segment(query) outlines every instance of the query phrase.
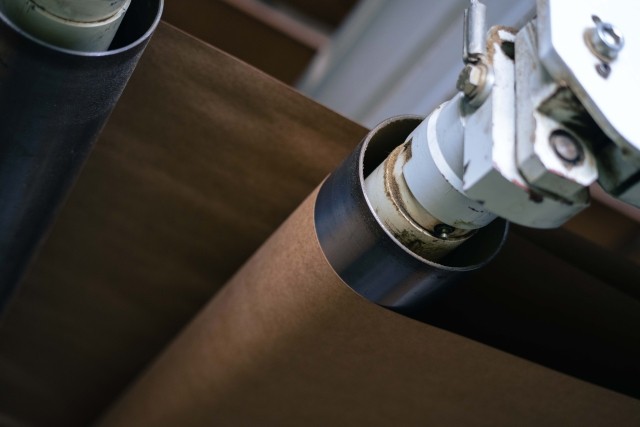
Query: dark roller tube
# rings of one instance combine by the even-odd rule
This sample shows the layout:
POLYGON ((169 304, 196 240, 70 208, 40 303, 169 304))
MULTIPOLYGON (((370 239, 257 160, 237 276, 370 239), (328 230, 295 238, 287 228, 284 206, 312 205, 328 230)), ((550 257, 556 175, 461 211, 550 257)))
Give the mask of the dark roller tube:
POLYGON ((163 4, 163 0, 133 0, 125 18, 109 50, 105 52, 81 52, 62 49, 34 38, 14 25, 0 9, 0 312, 20 280, 32 255, 53 221, 55 214, 71 187, 107 119, 110 115, 159 21, 163 4))

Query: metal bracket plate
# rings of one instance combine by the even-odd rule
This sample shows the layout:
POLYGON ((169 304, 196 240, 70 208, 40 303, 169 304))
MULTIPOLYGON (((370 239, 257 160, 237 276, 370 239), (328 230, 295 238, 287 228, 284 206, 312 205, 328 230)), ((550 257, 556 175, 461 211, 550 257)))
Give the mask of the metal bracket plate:
POLYGON ((637 37, 637 27, 640 22, 640 8, 636 0, 537 0, 538 12, 539 55, 544 66, 556 81, 564 82, 578 98, 602 130, 618 145, 626 151, 631 150, 632 157, 640 157, 640 127, 635 116, 635 105, 640 97, 640 87, 637 83, 637 74, 640 69, 640 37, 637 37), (626 35, 624 46, 615 59, 610 60, 605 66, 611 69, 607 76, 600 75, 597 68, 606 62, 594 54, 587 41, 588 35, 595 27, 594 16, 615 26, 621 33, 626 35))
POLYGON ((589 199, 587 190, 578 191, 570 200, 559 198, 545 192, 539 192, 532 188, 520 173, 516 159, 516 115, 515 66, 512 58, 503 51, 502 43, 515 44, 515 31, 494 27, 490 32, 489 61, 494 68, 495 80, 491 94, 485 103, 466 118, 464 141, 464 191, 468 197, 481 203, 485 209, 518 224, 535 228, 553 228, 559 226, 588 206, 589 199))

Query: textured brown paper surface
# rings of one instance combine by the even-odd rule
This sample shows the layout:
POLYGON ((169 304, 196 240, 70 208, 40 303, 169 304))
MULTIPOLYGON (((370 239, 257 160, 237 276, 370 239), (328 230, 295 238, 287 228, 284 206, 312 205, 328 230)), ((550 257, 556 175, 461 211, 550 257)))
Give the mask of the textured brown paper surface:
POLYGON ((323 257, 315 236, 313 222, 313 194, 238 273, 100 425, 104 427, 221 426, 498 426, 565 426, 569 425, 636 426, 640 421, 640 402, 596 387, 463 338, 389 312, 360 298, 339 280, 323 257))
POLYGON ((366 133, 363 128, 305 98, 288 87, 237 60, 167 25, 160 25, 39 256, 0 327, 0 418, 22 420, 26 425, 59 426, 87 425, 179 330, 366 133))
MULTIPOLYGON (((263 74, 164 24, 158 31, 14 303, 0 327, 0 425, 57 426, 87 425, 113 400, 362 137, 364 129, 315 104, 263 74)), ((259 414, 276 424, 299 425, 317 415, 325 402, 326 424, 340 416, 364 426, 370 418, 388 422, 395 409, 412 412, 429 398, 427 409, 443 405, 442 417, 450 417, 454 400, 459 411, 477 413, 482 403, 496 418, 514 404, 514 414, 539 414, 549 404, 550 418, 560 423, 560 406, 567 421, 581 414, 591 403, 594 426, 611 410, 613 421, 629 420, 640 411, 634 401, 539 367, 440 330, 404 319, 362 301, 332 280, 326 288, 311 288, 303 282, 300 295, 288 287, 265 296, 265 307, 250 294, 245 306, 229 304, 209 315, 224 319, 216 331, 227 330, 221 342, 212 342, 206 329, 200 344, 227 365, 192 366, 194 378, 203 368, 202 394, 179 396, 188 400, 206 398, 211 389, 210 378, 223 380, 216 392, 220 423, 237 421, 230 416, 259 414), (381 342, 394 343, 394 351, 378 349, 381 342), (248 313, 247 317, 228 317, 235 310, 248 313), (496 404, 481 399, 484 394, 495 397, 496 404), (544 392, 555 398, 537 401, 544 392), (456 361, 445 369, 439 362, 456 361), (353 380, 359 388, 344 388, 353 380), (364 414, 364 407, 381 411, 364 414), (244 338, 248 348, 238 351, 244 338), (513 375, 517 382, 507 383, 506 378, 513 375)), ((512 246, 470 286, 478 285, 478 296, 499 293, 508 305, 517 296, 513 309, 553 322, 581 318, 594 319, 580 325, 590 333, 609 338, 622 325, 637 325, 638 305, 581 270, 521 239, 511 240, 512 246), (590 305, 586 308, 577 298, 568 302, 558 297, 568 287, 590 305)), ((313 269, 328 272, 301 234, 288 251, 309 249, 313 269)), ((294 253, 278 274, 294 274, 297 261, 294 253)), ((624 338, 633 345, 636 328, 625 328, 624 338)), ((226 302, 234 292, 246 293, 245 285, 225 291, 226 302)), ((603 266, 600 277, 613 277, 603 266)))

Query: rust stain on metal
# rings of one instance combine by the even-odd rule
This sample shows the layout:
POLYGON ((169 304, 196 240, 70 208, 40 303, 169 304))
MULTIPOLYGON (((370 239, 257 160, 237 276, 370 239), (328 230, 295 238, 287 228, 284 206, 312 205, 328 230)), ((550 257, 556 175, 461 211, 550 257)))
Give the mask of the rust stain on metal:
POLYGON ((406 146, 398 146, 389 156, 386 162, 384 170, 385 192, 395 209, 403 216, 408 219, 410 218, 407 213, 406 207, 401 197, 399 197, 400 189, 398 184, 394 176, 393 171, 395 164, 400 153, 404 148, 406 146))
POLYGON ((514 59, 514 43, 510 41, 503 40, 500 36, 501 31, 507 32, 515 35, 517 32, 517 30, 511 27, 498 25, 492 27, 489 31, 487 38, 487 52, 489 63, 493 63, 493 58, 495 54, 495 49, 497 45, 508 57, 514 59))
POLYGON ((402 232, 396 234, 396 238, 404 245, 413 252, 426 259, 433 258, 434 254, 434 250, 438 246, 432 245, 438 241, 434 237, 431 245, 423 239, 417 237, 407 230, 403 230, 402 232))
MULTIPOLYGON (((411 211, 407 205, 413 197, 408 188, 403 188, 403 177, 396 174, 397 162, 404 161, 412 155, 410 141, 396 148, 386 159, 383 167, 384 181, 384 193, 392 208, 411 226, 407 228, 399 227, 391 221, 384 220, 385 227, 404 247, 417 255, 426 259, 434 260, 439 259, 451 250, 455 246, 463 242, 473 234, 463 229, 453 226, 456 231, 447 239, 442 239, 436 236, 434 230, 421 225, 412 215, 411 211)), ((434 225, 439 222, 433 217, 434 225)))
POLYGON ((406 141, 405 146, 405 150, 404 150, 406 161, 407 162, 411 159, 413 155, 412 152, 412 144, 413 140, 414 139, 410 138, 406 141))

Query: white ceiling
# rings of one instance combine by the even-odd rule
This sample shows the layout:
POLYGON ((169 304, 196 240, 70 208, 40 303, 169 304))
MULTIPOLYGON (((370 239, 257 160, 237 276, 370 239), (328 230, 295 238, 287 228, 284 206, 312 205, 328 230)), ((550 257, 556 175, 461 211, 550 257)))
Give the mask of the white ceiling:
MULTIPOLYGON (((463 11, 468 6, 469 0, 362 0, 331 40, 331 41, 316 57, 298 85, 300 90, 325 105, 370 128, 388 117, 401 114, 415 114, 426 115, 439 104, 453 95, 457 76, 462 67, 462 39, 463 11)), ((488 26, 497 24, 519 27, 534 16, 535 0, 482 0, 487 6, 488 26)))

